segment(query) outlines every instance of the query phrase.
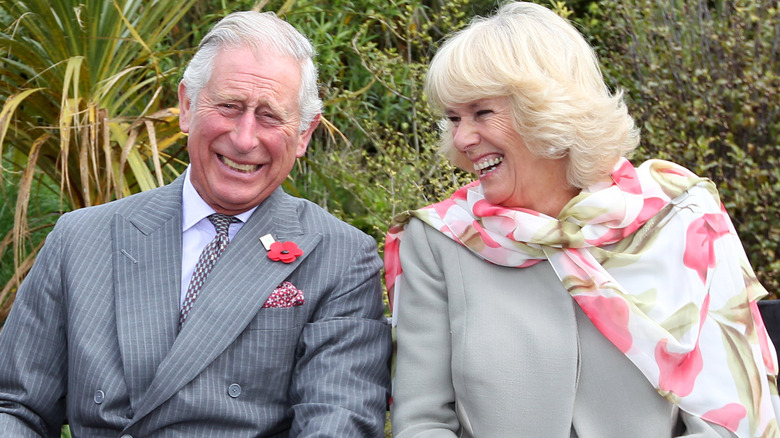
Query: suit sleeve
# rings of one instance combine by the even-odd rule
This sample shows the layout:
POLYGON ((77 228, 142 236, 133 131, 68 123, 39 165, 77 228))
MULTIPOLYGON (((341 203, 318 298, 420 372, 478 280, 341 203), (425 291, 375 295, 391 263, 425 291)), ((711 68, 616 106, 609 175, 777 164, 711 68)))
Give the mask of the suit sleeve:
POLYGON ((381 265, 374 240, 362 234, 360 239, 327 245, 330 251, 328 257, 322 257, 320 262, 329 266, 308 267, 320 273, 333 272, 334 266, 339 267, 335 273, 340 278, 316 311, 313 317, 305 326, 299 342, 298 359, 291 386, 291 399, 293 403, 294 418, 290 436, 299 437, 358 437, 383 437, 390 383, 389 364, 392 347, 390 328, 385 315, 379 271, 381 265), (335 254, 347 254, 339 258, 335 254))
POLYGON ((400 258, 403 274, 400 284, 401 291, 397 299, 398 312, 396 369, 393 386, 392 424, 394 436, 399 438, 420 437, 455 437, 459 427, 455 409, 455 392, 453 386, 451 365, 452 355, 446 282, 441 268, 429 244, 426 233, 428 227, 414 218, 407 226, 400 247, 400 258))
POLYGON ((65 320, 60 270, 61 231, 59 227, 54 228, 40 252, 33 267, 17 292, 12 309, 0 333, 0 429, 4 436, 25 437, 49 436, 59 437, 65 414, 65 399, 67 371, 65 320))

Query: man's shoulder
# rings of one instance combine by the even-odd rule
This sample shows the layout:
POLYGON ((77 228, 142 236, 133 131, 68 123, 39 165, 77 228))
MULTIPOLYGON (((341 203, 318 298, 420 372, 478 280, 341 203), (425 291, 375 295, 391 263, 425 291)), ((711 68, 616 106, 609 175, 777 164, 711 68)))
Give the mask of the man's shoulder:
POLYGON ((165 209, 181 209, 181 188, 179 183, 172 183, 161 187, 138 193, 102 204, 80 208, 69 212, 63 215, 58 222, 82 221, 102 221, 115 215, 143 215, 145 210, 151 209, 158 213, 165 209))
POLYGON ((288 203, 295 208, 299 220, 304 231, 313 232, 318 232, 324 235, 342 236, 357 239, 373 239, 361 230, 343 220, 338 218, 324 208, 309 200, 285 194, 288 203))

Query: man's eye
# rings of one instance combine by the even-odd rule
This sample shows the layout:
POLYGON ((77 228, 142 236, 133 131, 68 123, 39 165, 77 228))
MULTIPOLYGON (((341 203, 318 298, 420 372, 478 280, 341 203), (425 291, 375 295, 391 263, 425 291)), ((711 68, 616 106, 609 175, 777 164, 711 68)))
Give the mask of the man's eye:
POLYGON ((235 113, 239 111, 240 111, 240 109, 238 105, 229 103, 224 103, 219 105, 219 107, 223 112, 230 113, 235 113))
POLYGON ((261 112, 257 114, 258 119, 270 123, 277 123, 281 120, 280 119, 275 113, 269 112, 261 112))

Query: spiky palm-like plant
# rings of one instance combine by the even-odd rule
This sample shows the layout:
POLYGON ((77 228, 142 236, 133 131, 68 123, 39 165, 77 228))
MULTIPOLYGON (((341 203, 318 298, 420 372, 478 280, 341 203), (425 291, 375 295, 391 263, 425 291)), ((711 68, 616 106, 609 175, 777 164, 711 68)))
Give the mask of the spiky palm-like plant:
POLYGON ((60 194, 61 211, 97 204, 163 184, 179 173, 175 154, 167 150, 182 137, 176 124, 176 109, 164 107, 171 91, 172 76, 179 73, 178 57, 179 43, 171 37, 176 25, 196 0, 57 0, 0 0, 0 139, 0 183, 11 182, 18 191, 14 213, 14 226, 8 236, 0 241, 0 255, 8 244, 14 247, 15 274, 7 284, 0 286, 0 321, 4 320, 12 300, 12 292, 30 267, 39 245, 25 241, 31 226, 44 229, 53 225, 53 219, 28 215, 31 189, 36 183, 54 185, 52 192, 60 194))

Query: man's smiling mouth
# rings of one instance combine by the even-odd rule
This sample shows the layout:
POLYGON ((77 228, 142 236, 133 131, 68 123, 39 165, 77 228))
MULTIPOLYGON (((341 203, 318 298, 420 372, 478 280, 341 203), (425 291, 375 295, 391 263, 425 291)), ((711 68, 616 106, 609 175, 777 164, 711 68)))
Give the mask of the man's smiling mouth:
POLYGON ((251 173, 259 169, 260 167, 259 165, 249 164, 241 164, 221 155, 217 155, 223 164, 236 171, 246 173, 251 173))

